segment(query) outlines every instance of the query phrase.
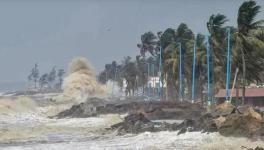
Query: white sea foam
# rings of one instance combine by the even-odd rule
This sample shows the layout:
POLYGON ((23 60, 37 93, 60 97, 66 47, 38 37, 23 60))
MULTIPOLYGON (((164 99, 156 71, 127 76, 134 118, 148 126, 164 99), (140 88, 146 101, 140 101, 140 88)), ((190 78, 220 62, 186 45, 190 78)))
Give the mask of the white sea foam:
POLYGON ((154 150, 158 149, 167 150, 213 150, 240 150, 244 147, 256 147, 256 145, 263 146, 264 144, 262 141, 257 141, 253 142, 245 138, 237 138, 223 137, 217 133, 213 133, 209 134, 197 132, 186 133, 181 135, 177 135, 177 132, 173 132, 163 131, 164 132, 150 133, 148 132, 137 135, 115 136, 110 138, 94 139, 87 140, 79 142, 78 141, 42 144, 28 145, 15 146, 5 147, 4 150, 42 150, 46 149, 53 150, 106 150, 127 149, 136 150, 142 150, 140 149, 148 150, 152 149, 154 150))

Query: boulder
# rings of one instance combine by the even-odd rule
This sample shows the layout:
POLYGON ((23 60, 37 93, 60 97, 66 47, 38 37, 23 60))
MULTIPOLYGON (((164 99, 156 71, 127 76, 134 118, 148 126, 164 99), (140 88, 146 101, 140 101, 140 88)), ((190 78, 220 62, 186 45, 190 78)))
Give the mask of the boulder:
POLYGON ((232 104, 228 103, 225 103, 218 105, 214 108, 212 109, 208 112, 213 118, 217 118, 221 116, 225 116, 229 115, 233 113, 235 113, 236 109, 235 108, 232 104))
POLYGON ((249 107, 249 108, 243 111, 243 114, 237 113, 231 114, 226 117, 224 123, 223 121, 219 127, 219 133, 223 135, 230 136, 244 136, 249 137, 256 136, 260 136, 264 135, 263 129, 264 129, 263 123, 263 119, 262 119, 260 114, 255 111, 254 110, 252 107, 249 107))
POLYGON ((264 150, 264 148, 260 147, 257 146, 255 149, 253 148, 249 148, 248 150, 264 150))
POLYGON ((237 112, 241 114, 243 114, 246 110, 247 112, 248 107, 249 108, 251 107, 247 105, 243 106, 238 106, 237 108, 237 112))
POLYGON ((219 129, 226 120, 226 117, 221 116, 218 118, 214 119, 214 122, 217 128, 219 129))
POLYGON ((105 102, 101 99, 97 98, 91 98, 86 101, 86 102, 78 104, 79 105, 73 105, 71 108, 61 112, 55 116, 53 117, 59 118, 72 117, 81 118, 95 116, 97 115, 97 108, 103 107, 104 103, 105 102))
POLYGON ((112 130, 117 130, 119 135, 121 135, 127 133, 139 133, 148 131, 149 132, 153 132, 164 131, 169 130, 169 131, 178 129, 177 124, 171 124, 163 122, 152 122, 148 119, 147 119, 143 113, 133 113, 135 114, 131 114, 125 117, 123 122, 113 125, 111 127, 112 130))

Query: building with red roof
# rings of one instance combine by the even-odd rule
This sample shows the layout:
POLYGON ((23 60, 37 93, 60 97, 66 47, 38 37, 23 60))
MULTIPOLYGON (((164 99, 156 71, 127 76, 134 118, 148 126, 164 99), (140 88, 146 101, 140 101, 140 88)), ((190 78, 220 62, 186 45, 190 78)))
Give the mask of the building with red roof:
MULTIPOLYGON (((246 88, 245 95, 245 104, 249 105, 256 106, 264 107, 264 88, 246 88)), ((233 89, 233 93, 231 93, 231 89, 230 88, 229 92, 232 97, 232 102, 239 103, 241 103, 242 93, 242 89, 233 89), (240 102, 237 102, 238 101, 240 102)), ((226 90, 224 89, 220 89, 219 91, 214 97, 217 103, 221 103, 224 102, 226 94, 226 90)))

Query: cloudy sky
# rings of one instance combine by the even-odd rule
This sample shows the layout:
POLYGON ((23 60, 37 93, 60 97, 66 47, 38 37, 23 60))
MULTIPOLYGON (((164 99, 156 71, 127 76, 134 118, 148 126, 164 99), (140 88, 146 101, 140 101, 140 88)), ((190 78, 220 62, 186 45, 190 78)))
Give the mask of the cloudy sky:
MULTIPOLYGON (((67 65, 72 58, 78 56, 83 56, 89 59, 94 69, 98 72, 104 68, 104 64, 115 60, 119 61, 126 55, 134 56, 139 53, 136 45, 140 40, 140 35, 147 31, 157 32, 162 31, 169 27, 176 28, 182 22, 187 23, 190 28, 196 33, 200 32, 207 35, 206 22, 211 14, 221 13, 226 15, 230 21, 226 25, 235 25, 237 12, 239 6, 244 0, 85 0, 77 0, 73 1, 67 0, 34 0, 19 0, 2 0, 0 3, 0 66, 1 70, 0 77, 0 83, 26 81, 29 72, 35 62, 39 63, 41 73, 48 72, 54 65, 58 68, 67 68, 67 65)), ((257 3, 264 7, 264 0, 259 0, 257 3)), ((264 11, 257 17, 264 19, 264 11)))

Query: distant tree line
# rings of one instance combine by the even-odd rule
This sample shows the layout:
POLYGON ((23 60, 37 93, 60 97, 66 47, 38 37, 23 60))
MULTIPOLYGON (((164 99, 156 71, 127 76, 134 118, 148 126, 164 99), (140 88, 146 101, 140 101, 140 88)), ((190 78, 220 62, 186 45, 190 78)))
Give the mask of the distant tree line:
POLYGON ((54 66, 49 73, 45 73, 41 75, 39 70, 38 65, 36 62, 33 68, 32 68, 28 77, 28 81, 34 83, 34 88, 37 89, 41 90, 50 89, 61 89, 62 84, 63 80, 63 77, 65 73, 64 69, 55 70, 57 69, 54 66))
POLYGON ((139 54, 134 61, 130 56, 124 57, 120 64, 119 64, 115 61, 111 62, 113 63, 107 64, 105 65, 105 69, 101 72, 99 74, 98 78, 100 82, 105 84, 108 80, 116 81, 121 88, 121 91, 124 87, 124 81, 127 85, 125 90, 126 91, 128 95, 134 95, 135 91, 138 91, 140 87, 141 88, 143 89, 143 93, 144 93, 147 85, 147 81, 148 71, 147 73, 148 68, 147 68, 149 63, 149 75, 152 76, 157 76, 158 72, 158 64, 152 56, 147 58, 145 57, 141 57, 139 54), (154 70, 150 68, 155 68, 154 70))

